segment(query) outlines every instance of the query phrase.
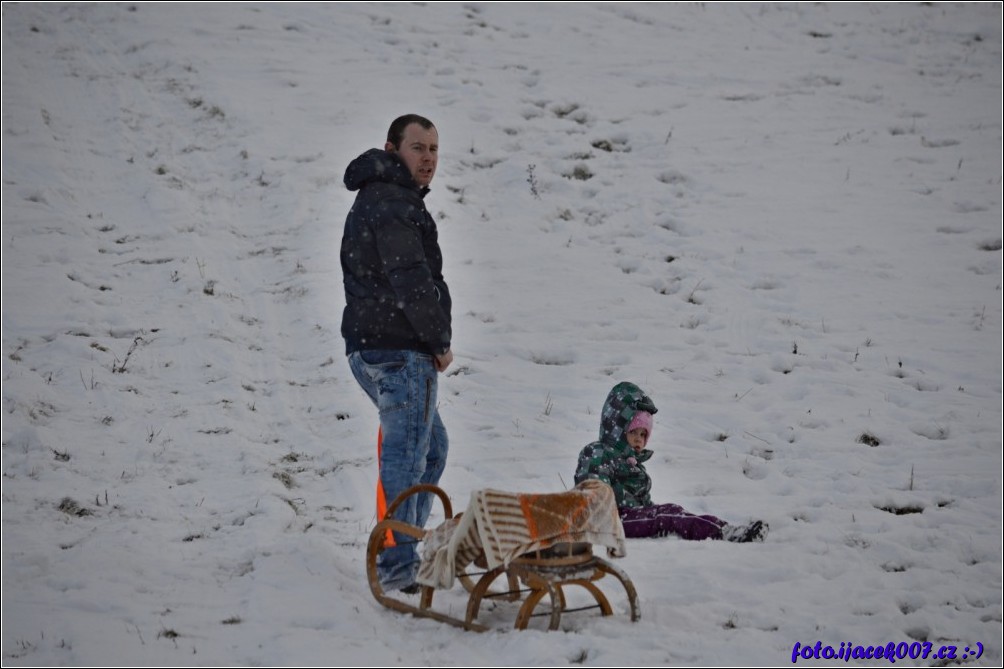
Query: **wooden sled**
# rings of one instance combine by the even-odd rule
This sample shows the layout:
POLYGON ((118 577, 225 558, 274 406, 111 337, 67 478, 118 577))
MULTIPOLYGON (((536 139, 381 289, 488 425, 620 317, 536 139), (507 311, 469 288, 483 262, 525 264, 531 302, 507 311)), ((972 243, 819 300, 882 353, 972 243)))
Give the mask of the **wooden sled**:
MULTIPOLYGON (((437 486, 422 484, 407 489, 387 508, 385 520, 378 523, 371 532, 367 547, 366 566, 370 588, 378 602, 392 610, 432 619, 471 631, 489 631, 489 627, 477 621, 483 601, 487 599, 521 603, 513 626, 518 630, 526 629, 532 617, 539 615, 549 616, 549 630, 559 630, 562 614, 598 608, 603 616, 613 615, 613 610, 608 599, 595 583, 608 574, 619 581, 626 593, 632 622, 641 619, 636 590, 630 578, 621 570, 593 553, 593 544, 580 542, 557 544, 547 549, 528 553, 513 559, 506 565, 478 573, 468 573, 466 569, 456 575, 468 594, 466 614, 463 620, 432 609, 435 589, 425 585, 421 586, 418 606, 383 592, 377 573, 377 557, 384 549, 391 530, 421 542, 427 532, 423 529, 391 518, 396 509, 411 495, 429 493, 436 495, 442 503, 446 520, 454 518, 451 502, 445 492, 437 486), (569 609, 564 589, 576 585, 590 594, 596 604, 569 609), (550 607, 549 612, 538 614, 533 613, 546 597, 550 607), (492 585, 504 576, 506 590, 491 590, 492 585)), ((471 566, 487 567, 482 557, 471 566)))

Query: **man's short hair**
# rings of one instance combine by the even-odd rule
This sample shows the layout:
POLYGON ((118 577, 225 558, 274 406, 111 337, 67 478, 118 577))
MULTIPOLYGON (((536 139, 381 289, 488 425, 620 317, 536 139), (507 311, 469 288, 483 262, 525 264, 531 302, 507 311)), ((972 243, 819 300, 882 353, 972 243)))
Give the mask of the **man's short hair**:
POLYGON ((423 129, 428 130, 435 127, 433 123, 428 119, 422 116, 415 114, 406 114, 395 119, 390 126, 387 135, 386 141, 394 146, 395 149, 400 149, 400 145, 403 139, 406 128, 413 123, 419 124, 423 129))

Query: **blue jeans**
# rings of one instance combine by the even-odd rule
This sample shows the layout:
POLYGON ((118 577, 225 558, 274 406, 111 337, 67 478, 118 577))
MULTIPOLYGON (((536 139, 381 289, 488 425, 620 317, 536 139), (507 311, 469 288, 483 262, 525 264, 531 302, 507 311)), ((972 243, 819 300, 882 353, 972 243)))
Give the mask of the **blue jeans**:
MULTIPOLYGON (((380 465, 380 478, 388 506, 403 490, 420 483, 437 484, 445 467, 448 449, 447 432, 437 410, 437 373, 432 355, 406 350, 365 350, 349 354, 349 365, 357 381, 378 409, 383 438, 380 465)), ((382 587, 388 591, 406 587, 414 582, 420 560, 413 538, 395 532, 395 547, 384 550, 378 557, 377 568, 382 587)), ((433 500, 433 494, 412 495, 394 514, 394 518, 423 529, 429 516, 433 500)))

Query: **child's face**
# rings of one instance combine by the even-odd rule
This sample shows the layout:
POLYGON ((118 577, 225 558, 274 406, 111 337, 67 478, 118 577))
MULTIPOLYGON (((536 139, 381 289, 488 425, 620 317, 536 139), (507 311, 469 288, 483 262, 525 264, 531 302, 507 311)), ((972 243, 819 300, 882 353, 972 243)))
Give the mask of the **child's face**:
POLYGON ((636 429, 629 431, 626 436, 627 443, 636 451, 640 451, 646 447, 649 437, 649 433, 647 429, 643 428, 636 428, 636 429))

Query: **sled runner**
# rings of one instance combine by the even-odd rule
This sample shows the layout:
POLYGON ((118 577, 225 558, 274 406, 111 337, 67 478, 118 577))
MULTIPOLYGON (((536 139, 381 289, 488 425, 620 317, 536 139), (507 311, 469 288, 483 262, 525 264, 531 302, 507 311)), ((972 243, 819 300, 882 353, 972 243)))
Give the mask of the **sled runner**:
POLYGON ((403 492, 386 510, 386 517, 372 529, 367 547, 366 566, 370 587, 377 601, 388 608, 475 631, 486 631, 491 628, 477 621, 485 600, 509 602, 518 607, 514 629, 526 629, 532 617, 547 616, 549 630, 558 630, 563 614, 597 608, 606 617, 615 611, 597 582, 609 574, 625 590, 632 622, 641 618, 634 584, 623 571, 593 553, 595 543, 606 547, 611 556, 624 555, 624 536, 611 489, 599 481, 586 481, 567 493, 547 494, 524 494, 487 490, 474 491, 468 509, 454 517, 450 500, 443 490, 433 485, 417 485, 403 492), (406 600, 401 593, 384 591, 377 575, 377 558, 387 545, 391 532, 423 543, 423 558, 418 575, 420 594, 417 605, 406 600), (431 493, 441 500, 446 521, 430 531, 391 518, 394 512, 410 495, 431 493), (458 579, 467 593, 465 618, 455 617, 432 608, 435 592, 450 589, 458 579), (570 609, 565 591, 574 585, 586 591, 595 604, 570 609), (550 607, 542 614, 533 613, 546 599, 550 607), (491 589, 497 581, 505 584, 503 590, 491 589))

